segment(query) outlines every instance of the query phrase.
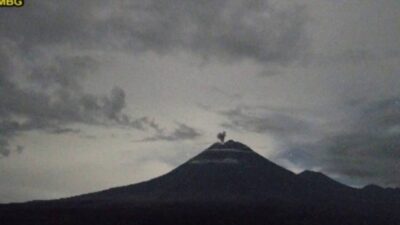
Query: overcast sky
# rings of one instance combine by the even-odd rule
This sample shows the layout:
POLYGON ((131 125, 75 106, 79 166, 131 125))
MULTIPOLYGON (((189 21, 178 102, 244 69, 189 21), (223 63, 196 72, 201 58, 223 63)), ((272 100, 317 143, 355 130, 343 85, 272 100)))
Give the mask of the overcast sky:
POLYGON ((371 183, 387 186, 400 186, 400 0, 189 0, 83 1, 76 0, 62 1, 27 1, 22 9, 0 9, 0 180, 0 202, 22 201, 64 197, 142 181, 167 172, 215 142, 217 132, 227 130, 227 138, 243 142, 273 161, 295 172, 307 169, 323 172, 332 177, 353 186, 361 186, 371 183))

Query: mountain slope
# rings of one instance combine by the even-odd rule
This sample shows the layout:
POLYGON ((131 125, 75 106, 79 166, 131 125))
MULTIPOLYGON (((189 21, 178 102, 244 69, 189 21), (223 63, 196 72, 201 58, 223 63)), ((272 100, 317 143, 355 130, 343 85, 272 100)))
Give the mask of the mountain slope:
POLYGON ((201 153, 169 173, 149 181, 134 185, 125 186, 87 195, 79 196, 69 200, 82 200, 125 201, 158 202, 177 201, 175 202, 190 201, 212 202, 219 201, 259 201, 271 198, 294 196, 296 189, 298 179, 295 174, 275 164, 264 158, 246 146, 240 143, 231 140, 223 144, 217 143, 211 146, 201 153))

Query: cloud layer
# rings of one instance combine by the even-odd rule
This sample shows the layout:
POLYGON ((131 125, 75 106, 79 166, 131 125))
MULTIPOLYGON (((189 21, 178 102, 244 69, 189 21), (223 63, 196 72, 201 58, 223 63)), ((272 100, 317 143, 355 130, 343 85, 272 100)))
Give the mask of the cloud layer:
MULTIPOLYGON (((252 0, 248 1, 238 0, 234 1, 220 0, 214 1, 208 0, 199 2, 178 0, 166 1, 157 0, 145 1, 123 1, 113 5, 107 1, 81 3, 75 0, 63 3, 54 3, 50 1, 33 2, 26 5, 18 15, 12 15, 14 19, 3 23, 3 37, 12 40, 17 40, 19 46, 26 50, 36 49, 40 47, 56 46, 61 47, 69 46, 87 49, 98 47, 109 49, 115 48, 133 50, 137 52, 144 51, 169 52, 175 50, 191 51, 206 58, 211 57, 230 59, 252 59, 263 63, 274 62, 284 63, 296 59, 301 52, 306 48, 307 39, 304 27, 308 19, 305 7, 298 4, 279 4, 268 1, 252 0)), ((7 19, 13 12, 6 12, 2 16, 7 19)))
POLYGON ((205 59, 217 59, 227 61, 249 59, 257 62, 283 64, 293 61, 304 50, 307 40, 304 29, 307 19, 305 8, 296 4, 280 5, 258 0, 244 1, 210 0, 198 2, 177 0, 169 1, 154 0, 148 1, 123 1, 113 5, 109 1, 91 2, 71 1, 59 3, 45 0, 38 2, 30 2, 16 14, 12 11, 6 11, 0 15, 1 39, 0 53, 3 63, 0 72, 0 112, 1 118, 0 125, 1 133, 0 154, 6 157, 12 150, 8 140, 25 131, 40 130, 55 133, 65 133, 73 130, 67 126, 77 124, 102 125, 121 125, 139 129, 152 128, 156 133, 154 137, 149 139, 178 140, 197 137, 199 133, 188 126, 182 124, 169 134, 162 133, 157 125, 146 117, 134 119, 122 112, 126 105, 124 90, 119 87, 114 87, 109 94, 98 95, 87 93, 82 85, 86 78, 95 76, 97 68, 104 62, 104 53, 110 51, 126 51, 135 54, 151 51, 163 54, 168 52, 181 51, 193 53, 205 59))
POLYGON ((161 130, 154 135, 155 136, 148 137, 140 141, 143 142, 164 141, 174 141, 189 140, 193 140, 201 136, 202 135, 199 131, 192 127, 180 123, 177 128, 170 132, 171 133, 167 133, 163 130, 161 130))
POLYGON ((400 146, 400 98, 391 98, 383 100, 360 102, 346 105, 346 111, 351 112, 339 117, 327 117, 323 115, 315 115, 299 110, 268 109, 253 107, 244 107, 221 112, 227 120, 222 126, 231 129, 270 135, 279 141, 279 153, 275 156, 277 160, 288 160, 298 168, 318 169, 346 181, 352 180, 354 184, 364 184, 372 182, 389 186, 400 186, 400 181, 397 172, 399 168, 400 146))

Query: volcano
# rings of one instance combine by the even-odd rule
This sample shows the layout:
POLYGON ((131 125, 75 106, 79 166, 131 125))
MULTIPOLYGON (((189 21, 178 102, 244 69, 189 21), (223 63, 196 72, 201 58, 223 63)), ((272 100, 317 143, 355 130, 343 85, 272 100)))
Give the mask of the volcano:
POLYGON ((58 200, 36 201, 19 204, 0 205, 0 224, 166 224, 307 224, 400 224, 400 218, 397 212, 400 210, 400 191, 396 189, 386 189, 371 185, 362 189, 353 188, 340 183, 321 173, 309 171, 296 174, 268 160, 240 142, 230 140, 224 143, 215 143, 199 154, 165 175, 140 183, 58 200))
POLYGON ((105 201, 103 202, 137 201, 143 203, 166 202, 205 202, 260 201, 269 198, 275 198, 284 193, 290 195, 296 185, 296 175, 264 158, 245 145, 231 140, 223 144, 221 143, 215 143, 201 153, 167 174, 149 181, 133 185, 115 188, 96 193, 80 196, 68 200, 73 201, 105 201))

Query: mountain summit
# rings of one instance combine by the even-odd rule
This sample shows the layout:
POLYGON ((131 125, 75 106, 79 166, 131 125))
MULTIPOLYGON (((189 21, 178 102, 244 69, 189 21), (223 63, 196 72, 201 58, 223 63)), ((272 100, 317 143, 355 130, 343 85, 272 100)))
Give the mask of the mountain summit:
POLYGON ((119 224, 176 225, 199 224, 203 225, 222 224, 252 225, 263 224, 307 224, 311 225, 364 224, 368 225, 381 224, 399 224, 400 194, 397 189, 385 189, 377 187, 369 187, 362 189, 353 188, 340 183, 321 173, 309 171, 296 174, 266 159, 244 144, 231 140, 215 143, 197 155, 165 175, 144 182, 63 199, 48 201, 38 201, 21 204, 0 205, 0 224, 98 224, 119 224))

